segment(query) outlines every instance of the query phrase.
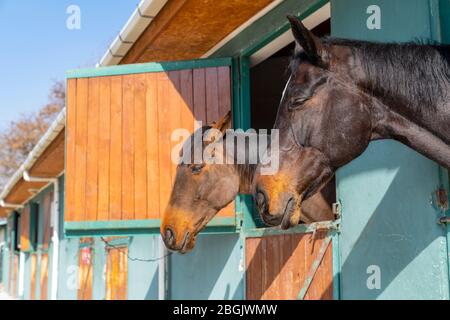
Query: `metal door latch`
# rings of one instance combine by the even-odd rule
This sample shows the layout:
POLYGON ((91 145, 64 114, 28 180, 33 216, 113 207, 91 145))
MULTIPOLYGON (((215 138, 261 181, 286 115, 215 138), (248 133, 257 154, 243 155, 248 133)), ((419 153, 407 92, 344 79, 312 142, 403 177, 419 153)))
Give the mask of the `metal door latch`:
POLYGON ((340 202, 336 202, 332 204, 332 211, 335 216, 336 219, 339 219, 341 215, 341 206, 340 202))

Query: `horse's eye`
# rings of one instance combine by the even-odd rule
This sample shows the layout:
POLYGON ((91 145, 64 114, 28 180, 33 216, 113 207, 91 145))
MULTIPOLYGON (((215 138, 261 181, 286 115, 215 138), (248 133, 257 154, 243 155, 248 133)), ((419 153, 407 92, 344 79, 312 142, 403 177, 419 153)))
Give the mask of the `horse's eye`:
POLYGON ((193 165, 191 168, 192 174, 199 174, 204 166, 202 165, 193 165))
POLYGON ((302 106, 303 106, 304 103, 309 100, 309 97, 297 97, 292 99, 290 104, 289 105, 288 109, 291 111, 296 110, 302 106))

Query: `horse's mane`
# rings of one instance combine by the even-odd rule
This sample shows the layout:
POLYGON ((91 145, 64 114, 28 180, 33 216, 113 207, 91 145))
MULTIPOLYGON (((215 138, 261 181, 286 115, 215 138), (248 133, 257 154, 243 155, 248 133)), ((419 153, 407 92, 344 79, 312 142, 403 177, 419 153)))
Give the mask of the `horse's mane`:
POLYGON ((448 99, 448 91, 450 87, 450 45, 443 45, 412 43, 379 43, 332 38, 323 38, 322 42, 326 45, 334 45, 350 47, 361 62, 368 81, 365 85, 365 89, 373 94, 386 100, 399 101, 405 106, 413 109, 414 114, 422 114, 431 111, 435 112, 439 99, 448 99))

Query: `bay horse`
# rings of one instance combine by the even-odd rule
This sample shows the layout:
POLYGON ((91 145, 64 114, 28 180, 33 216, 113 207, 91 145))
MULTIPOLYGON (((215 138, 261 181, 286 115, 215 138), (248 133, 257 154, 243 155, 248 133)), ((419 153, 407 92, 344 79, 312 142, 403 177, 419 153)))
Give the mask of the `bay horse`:
MULTIPOLYGON (((195 132, 185 142, 189 149, 197 148, 201 150, 194 150, 185 158, 183 154, 184 146, 180 153, 181 160, 176 169, 176 174, 169 202, 164 214, 160 228, 161 235, 167 248, 184 254, 194 248, 196 236, 218 212, 232 202, 238 194, 254 194, 253 178, 257 164, 250 164, 247 159, 244 164, 237 164, 239 161, 234 161, 230 164, 217 164, 195 163, 192 158, 196 151, 202 154, 207 145, 206 141, 196 145, 194 142, 195 132)), ((333 220, 334 216, 329 204, 330 200, 329 194, 318 193, 302 204, 301 220, 306 223, 333 220)), ((223 136, 223 140, 227 139, 226 130, 231 127, 231 113, 228 113, 225 117, 211 126, 206 126, 197 130, 203 135, 211 128, 219 130, 223 136)))
POLYGON ((298 223, 299 219, 298 209, 302 202, 310 198, 333 176, 337 169, 352 161, 365 151, 370 141, 382 139, 394 139, 404 144, 446 168, 450 168, 450 46, 441 45, 403 44, 387 44, 329 38, 319 39, 310 32, 296 16, 287 16, 297 45, 291 63, 291 76, 282 97, 274 127, 279 130, 280 142, 279 170, 275 175, 256 176, 256 205, 262 216, 266 216, 265 220, 286 229, 298 223))

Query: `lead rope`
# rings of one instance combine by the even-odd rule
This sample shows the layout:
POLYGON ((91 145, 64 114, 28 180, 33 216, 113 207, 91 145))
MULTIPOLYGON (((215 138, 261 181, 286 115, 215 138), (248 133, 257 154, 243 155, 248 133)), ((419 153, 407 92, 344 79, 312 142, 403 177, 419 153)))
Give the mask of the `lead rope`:
MULTIPOLYGON (((308 291, 320 265, 326 253, 328 247, 332 239, 331 234, 329 229, 324 240, 323 241, 316 258, 312 264, 307 276, 299 293, 297 297, 297 300, 304 300, 305 297, 308 291)), ((314 231, 313 236, 314 238, 315 232, 315 231, 314 231)))
MULTIPOLYGON (((126 256, 128 260, 132 261, 143 262, 156 262, 164 259, 172 255, 173 253, 171 252, 161 257, 150 259, 148 259, 134 258, 129 255, 128 250, 126 256)), ((117 245, 117 246, 110 244, 107 240, 102 237, 101 236, 101 241, 105 244, 105 248, 108 249, 118 249, 121 254, 124 254, 122 249, 126 247, 125 246, 117 245)))

